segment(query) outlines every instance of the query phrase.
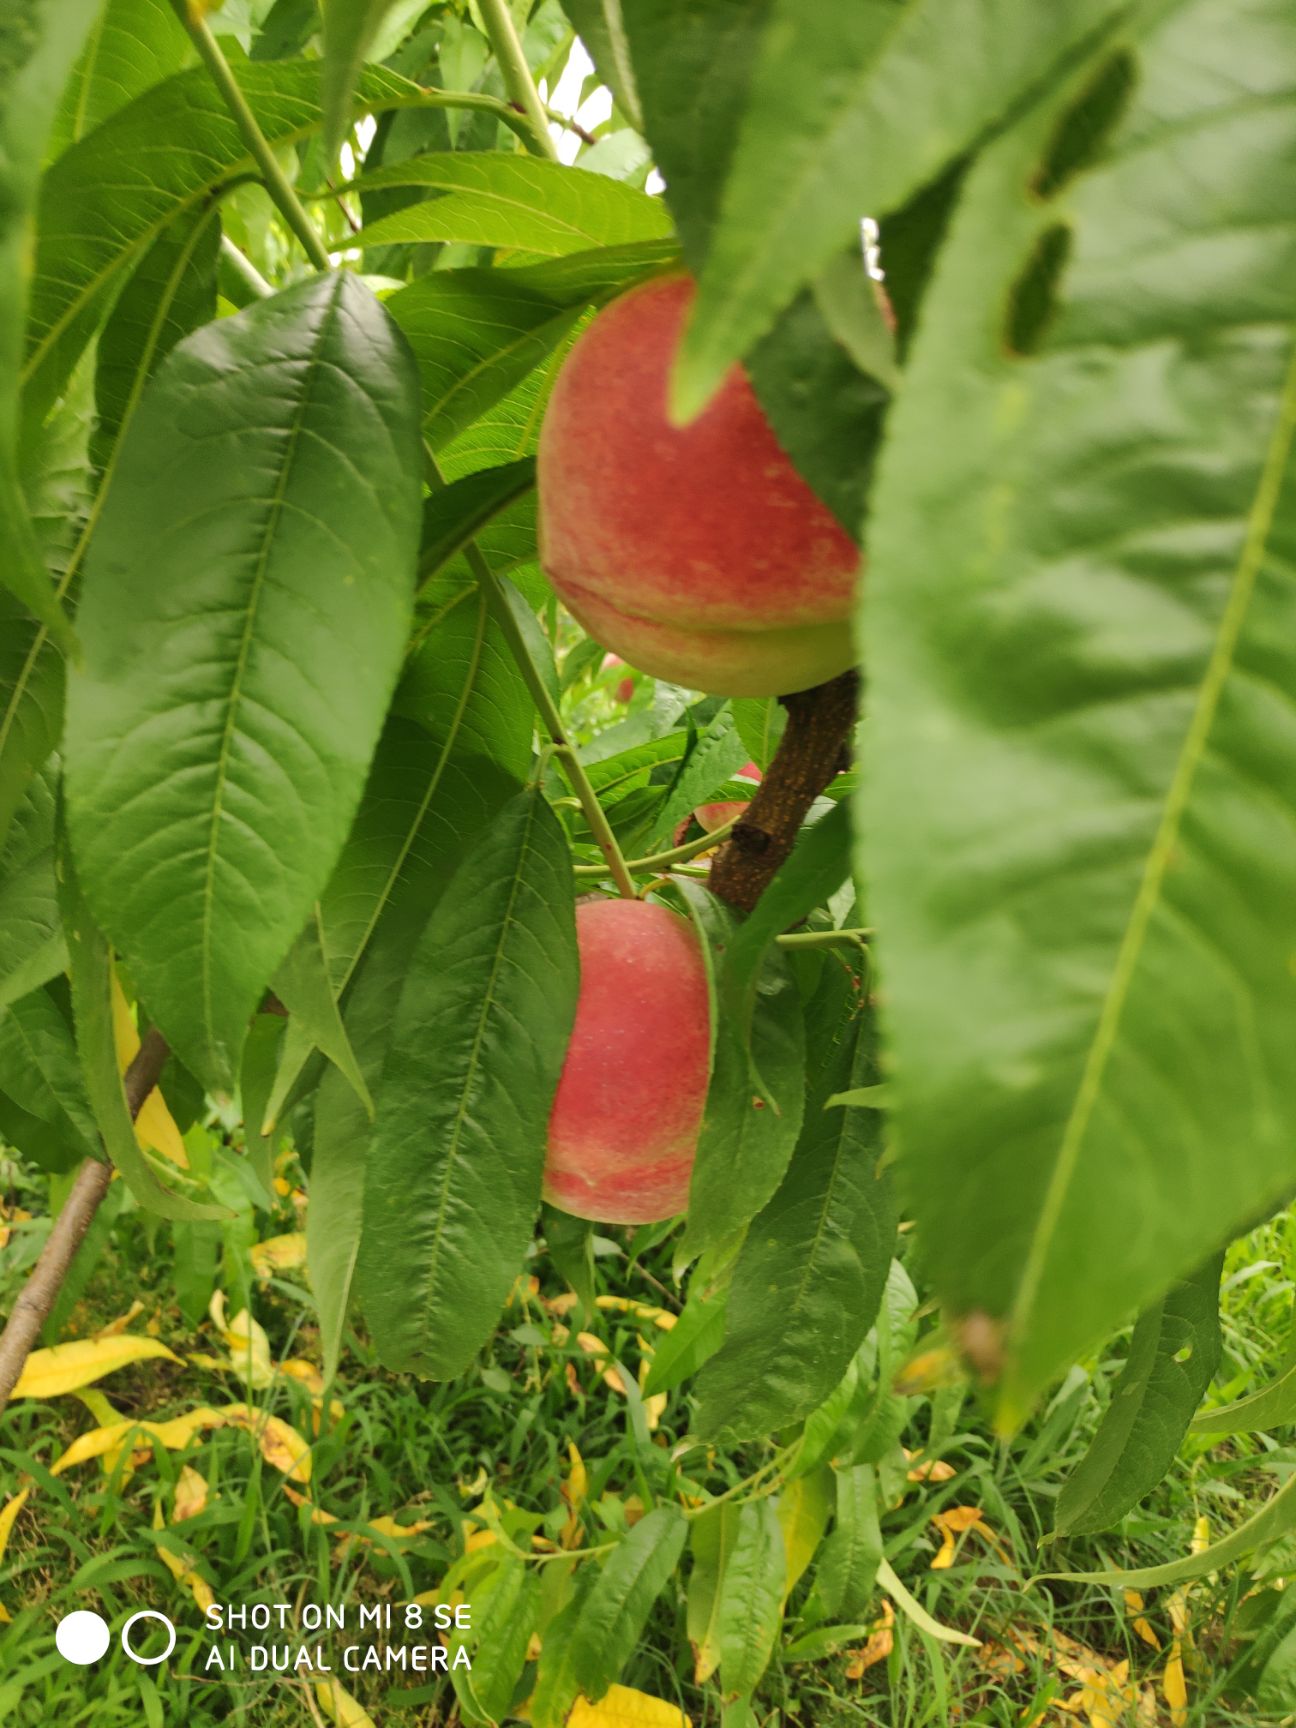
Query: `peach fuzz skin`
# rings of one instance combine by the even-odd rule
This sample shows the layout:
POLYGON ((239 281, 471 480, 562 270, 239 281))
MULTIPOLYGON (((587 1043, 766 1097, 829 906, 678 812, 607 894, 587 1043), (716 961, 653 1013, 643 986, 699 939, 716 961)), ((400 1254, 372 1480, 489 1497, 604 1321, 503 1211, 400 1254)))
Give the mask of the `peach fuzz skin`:
POLYGON ((835 676, 853 664, 850 616, 859 549, 785 456, 742 368, 734 366, 709 406, 686 428, 667 418, 667 380, 694 291, 692 279, 677 273, 645 283, 606 306, 577 341, 558 374, 542 428, 538 457, 541 558, 548 576, 570 610, 594 638, 641 670, 697 689, 724 695, 764 696, 805 689, 835 676))
POLYGON ((710 1010, 706 973, 698 937, 686 920, 652 902, 599 900, 580 903, 576 911, 581 977, 574 1027, 551 1113, 544 1181, 545 1199, 565 1212, 601 1222, 638 1224, 669 1218, 685 1210, 709 1078, 710 1010))

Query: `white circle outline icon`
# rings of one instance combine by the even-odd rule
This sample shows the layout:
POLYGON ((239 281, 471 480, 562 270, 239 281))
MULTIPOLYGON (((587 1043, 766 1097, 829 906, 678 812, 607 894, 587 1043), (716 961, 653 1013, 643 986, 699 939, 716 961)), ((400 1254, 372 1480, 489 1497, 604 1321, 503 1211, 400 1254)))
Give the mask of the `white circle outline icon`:
POLYGON ((56 1648, 64 1659, 78 1666, 87 1666, 99 1660, 108 1649, 111 1639, 108 1624, 100 1614, 91 1610, 75 1610, 62 1617, 58 1623, 55 1634, 56 1648))
POLYGON ((157 1611, 147 1609, 138 1611, 131 1615, 120 1631, 119 1640, 124 1653, 138 1665, 150 1666, 159 1664, 167 1659, 174 1649, 177 1639, 176 1627, 168 1617, 157 1611), (128 1635, 132 1627, 141 1620, 157 1620, 169 1630, 169 1641, 165 1649, 160 1655, 149 1657, 136 1654, 128 1642, 128 1635))

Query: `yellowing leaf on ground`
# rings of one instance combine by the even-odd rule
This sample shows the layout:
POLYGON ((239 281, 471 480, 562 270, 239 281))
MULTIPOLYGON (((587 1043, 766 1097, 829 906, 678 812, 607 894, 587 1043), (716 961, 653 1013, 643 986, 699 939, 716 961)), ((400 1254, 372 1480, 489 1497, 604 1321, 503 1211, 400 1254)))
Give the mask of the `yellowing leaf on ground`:
POLYGON ((316 1699, 327 1717, 338 1728, 376 1728, 373 1720, 354 1697, 333 1680, 318 1680, 314 1685, 316 1699))
MULTIPOLYGON (((2 1560, 14 1524, 30 1494, 31 1490, 29 1486, 16 1493, 0 1510, 0 1560, 2 1560)), ((10 1617, 4 1605, 0 1602, 0 1622, 9 1623, 10 1617)))
POLYGON ((1123 1660, 1105 1669, 1090 1669, 1084 1672, 1080 1690, 1061 1703, 1059 1708, 1072 1714, 1083 1715, 1089 1728, 1122 1728, 1135 1719, 1134 1712, 1140 1710, 1142 1702, 1137 1684, 1129 1680, 1129 1662, 1123 1660))
POLYGON ((29 1355, 12 1394, 14 1398, 51 1398, 75 1391, 137 1361, 156 1358, 179 1362, 179 1358, 158 1340, 129 1334, 116 1334, 101 1338, 74 1341, 34 1351, 29 1355))
POLYGON ((625 1686, 613 1685, 596 1705, 579 1696, 567 1720, 567 1728, 692 1728, 691 1720, 677 1705, 625 1686))
POLYGON ((568 1509, 568 1517, 560 1537, 560 1546, 567 1549, 579 1547, 583 1539, 580 1511, 588 1491, 588 1473, 581 1455, 574 1442, 568 1442, 569 1466, 568 1476, 561 1486, 561 1496, 568 1509))
POLYGON ((230 1423, 243 1427, 255 1435, 265 1459, 291 1479, 304 1484, 311 1480, 312 1462, 309 1445, 297 1430, 278 1417, 254 1410, 245 1405, 231 1405, 224 1408, 223 1414, 230 1423))
MULTIPOLYGON (((155 1087, 147 1096, 135 1119, 135 1136, 141 1148, 155 1152, 181 1168, 189 1169, 189 1160, 183 1139, 160 1091, 155 1087)), ((111 983, 114 1036, 119 1072, 124 1074, 141 1046, 133 1016, 115 972, 111 983)))
POLYGON ((90 1430, 77 1437, 51 1467, 51 1474, 56 1475, 96 1457, 105 1457, 105 1469, 112 1470, 126 1447, 149 1447, 154 1442, 169 1450, 183 1450, 200 1430, 224 1426, 224 1417, 217 1411, 207 1407, 200 1407, 182 1416, 161 1422, 127 1420, 90 1430))
POLYGON ((1131 1615, 1131 1625, 1136 1634, 1155 1651, 1161 1649, 1160 1640, 1143 1613, 1145 1604, 1142 1596, 1138 1591, 1126 1589, 1124 1593, 1124 1601, 1127 1612, 1131 1615))
POLYGON ((276 1236, 254 1244, 249 1252, 253 1269, 259 1278, 268 1279, 276 1272, 295 1270, 304 1266, 306 1261, 306 1236, 301 1231, 276 1236))
POLYGON ((888 1657, 894 1646, 894 1611, 890 1602, 883 1600, 881 1617, 875 1622, 869 1638, 865 1645, 850 1657, 844 1676, 849 1680, 858 1680, 872 1666, 888 1657))
MULTIPOLYGON (((594 1334, 586 1332, 581 1332, 576 1335, 576 1340, 581 1349, 592 1358, 602 1363, 609 1362, 610 1353, 608 1345, 594 1334)), ((603 1368, 602 1379, 612 1391, 625 1396, 625 1387, 620 1374, 614 1367, 608 1366, 603 1368)))
POLYGON ((278 1373, 295 1380, 304 1386, 315 1400, 321 1399, 324 1391, 324 1378, 320 1369, 305 1359, 289 1358, 281 1361, 278 1365, 278 1373))
POLYGON ((1182 1728, 1187 1721, 1187 1687, 1180 1645, 1177 1638, 1173 1643, 1167 1658, 1162 1679, 1162 1692, 1170 1713, 1170 1720, 1174 1728, 1182 1728))
POLYGON ((185 1464, 182 1468, 176 1484, 173 1504, 172 1523, 178 1523, 197 1515, 207 1507, 209 1496, 209 1487, 205 1478, 191 1466, 185 1464))
POLYGON ((253 1390, 260 1390, 270 1385, 274 1377, 268 1336, 245 1308, 231 1320, 226 1320, 224 1293, 218 1290, 212 1296, 207 1312, 230 1353, 229 1363, 221 1365, 229 1367, 253 1390))
MULTIPOLYGON (((211 1587, 193 1567, 188 1558, 182 1558, 164 1544, 156 1543, 155 1548, 160 1558, 177 1583, 189 1589, 199 1609, 204 1612, 214 1603, 215 1598, 211 1587)), ((153 1528, 159 1530, 165 1527, 160 1500, 154 1507, 153 1528)))
POLYGON ((952 1479, 956 1473, 954 1466, 944 1460, 932 1459, 922 1460, 917 1452, 902 1449, 906 1459, 911 1465, 907 1472, 907 1480, 911 1482, 944 1482, 952 1479), (912 1461, 916 1459, 920 1460, 916 1463, 912 1461))
POLYGON ((127 1311, 97 1330, 93 1335, 96 1340, 124 1333, 131 1323, 144 1309, 144 1303, 137 1298, 131 1304, 127 1311))

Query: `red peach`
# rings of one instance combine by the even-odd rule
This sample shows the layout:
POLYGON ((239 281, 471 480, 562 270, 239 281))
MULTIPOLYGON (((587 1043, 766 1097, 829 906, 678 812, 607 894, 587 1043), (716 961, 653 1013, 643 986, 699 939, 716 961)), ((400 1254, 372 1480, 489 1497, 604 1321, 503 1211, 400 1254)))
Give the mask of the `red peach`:
POLYGON ((551 1113, 544 1181, 545 1199, 565 1212, 597 1221, 638 1224, 669 1218, 686 1209, 690 1178, 708 1088, 710 1053, 710 1010, 707 977, 699 940, 690 924, 658 903, 599 899, 576 907, 581 976, 575 1023, 551 1113))
POLYGON ((749 807, 750 800, 737 800, 712 803, 697 807, 693 814, 699 825, 708 833, 712 833, 745 812, 749 807))
POLYGON ((706 409, 685 428, 670 423, 666 387, 695 285, 678 273, 639 286, 605 307, 576 342, 557 376, 542 426, 538 462, 541 561, 560 596, 589 633, 645 672, 715 694, 759 696, 798 691, 833 677, 853 663, 850 616, 859 549, 785 456, 742 368, 735 365, 706 409))

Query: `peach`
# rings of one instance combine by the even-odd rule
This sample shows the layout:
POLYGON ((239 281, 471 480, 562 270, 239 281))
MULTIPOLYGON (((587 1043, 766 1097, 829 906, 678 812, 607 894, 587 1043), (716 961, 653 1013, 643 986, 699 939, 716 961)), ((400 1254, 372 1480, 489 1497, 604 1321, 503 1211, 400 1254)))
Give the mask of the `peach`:
POLYGON ((750 800, 724 801, 702 805, 694 810, 693 815, 700 826, 708 833, 713 833, 727 823, 743 814, 749 807, 750 800))
POLYGON ((758 697, 802 690, 835 676, 854 663, 849 621, 860 550, 784 454, 742 368, 734 366, 708 407, 686 427, 674 426, 667 415, 667 381, 694 290, 691 278, 677 273, 640 285, 602 310, 578 339, 558 373, 542 426, 538 456, 541 559, 553 586, 590 635, 641 670, 705 692, 758 697))
POLYGON ((699 940, 690 923, 658 903, 623 900, 582 901, 576 913, 581 975, 575 1023, 551 1113, 544 1181, 545 1199, 565 1212, 597 1221, 638 1224, 668 1218, 684 1211, 709 1080, 710 1010, 707 977, 699 940))

